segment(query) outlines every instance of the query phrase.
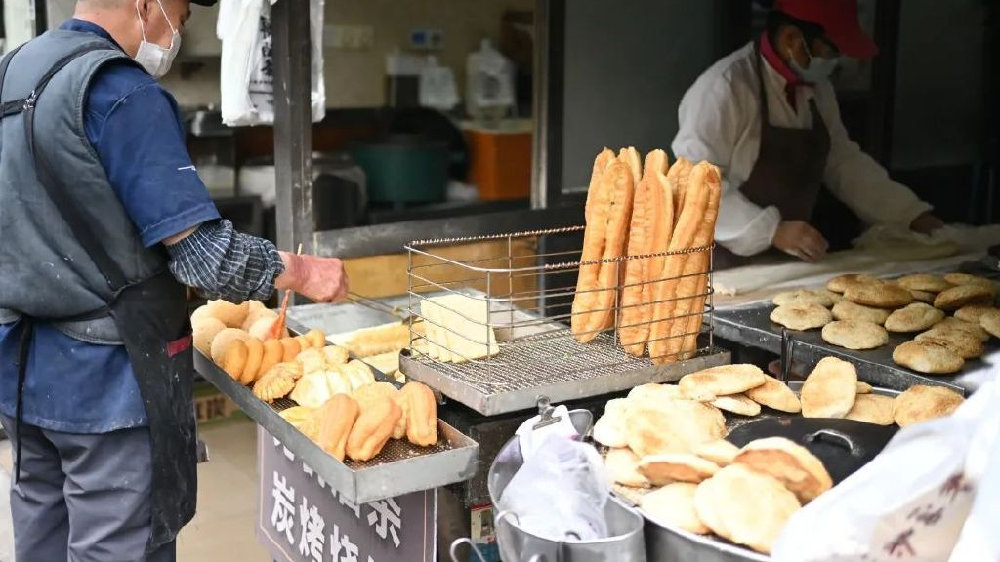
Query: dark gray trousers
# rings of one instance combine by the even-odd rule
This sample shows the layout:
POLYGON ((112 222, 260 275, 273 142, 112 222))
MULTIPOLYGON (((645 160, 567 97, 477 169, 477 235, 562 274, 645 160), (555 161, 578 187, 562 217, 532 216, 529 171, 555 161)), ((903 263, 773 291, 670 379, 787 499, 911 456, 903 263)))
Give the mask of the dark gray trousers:
MULTIPOLYGON (((14 530, 16 561, 21 562, 129 562, 133 561, 172 562, 176 557, 175 543, 168 544, 147 558, 144 551, 150 531, 149 501, 151 481, 151 457, 149 433, 146 428, 126 429, 104 434, 75 434, 52 431, 23 423, 20 431, 21 449, 20 482, 12 482, 10 496, 14 530)), ((13 452, 17 450, 16 434, 13 420, 0 416, 5 431, 11 439, 13 452)))

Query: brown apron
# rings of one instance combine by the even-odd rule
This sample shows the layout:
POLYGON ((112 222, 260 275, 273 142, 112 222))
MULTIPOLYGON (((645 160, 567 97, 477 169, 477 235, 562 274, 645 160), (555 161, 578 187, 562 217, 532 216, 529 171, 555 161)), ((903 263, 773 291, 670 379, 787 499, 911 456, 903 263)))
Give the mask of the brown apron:
MULTIPOLYGON (((829 134, 814 101, 809 100, 813 124, 811 130, 773 126, 770 122, 768 98, 764 82, 764 70, 758 43, 756 50, 756 62, 759 85, 761 113, 761 137, 758 157, 748 179, 738 188, 752 202, 762 207, 776 206, 783 220, 810 221, 826 236, 830 234, 814 223, 818 214, 826 215, 829 209, 842 217, 845 207, 822 186, 822 178, 830 146, 829 134), (823 202, 817 208, 817 201, 823 202)), ((738 256, 718 245, 713 256, 715 269, 720 270, 747 264, 753 257, 738 256)), ((828 220, 824 219, 820 222, 843 223, 844 219, 828 220)), ((848 243, 853 236, 847 236, 848 243)), ((767 251, 769 257, 774 255, 767 251)))

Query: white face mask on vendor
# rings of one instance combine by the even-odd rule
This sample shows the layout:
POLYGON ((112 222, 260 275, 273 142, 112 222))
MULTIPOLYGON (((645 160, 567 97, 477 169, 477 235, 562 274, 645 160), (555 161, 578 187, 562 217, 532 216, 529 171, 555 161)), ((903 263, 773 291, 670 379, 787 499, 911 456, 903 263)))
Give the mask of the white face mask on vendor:
POLYGON ((804 41, 803 46, 810 60, 806 67, 801 67, 789 51, 789 65, 804 82, 812 84, 818 83, 828 79, 836 69, 840 62, 840 58, 823 58, 813 56, 807 44, 804 41))
POLYGON ((181 36, 171 23, 160 0, 156 0, 158 5, 172 32, 170 47, 166 49, 154 43, 150 43, 146 39, 145 29, 139 8, 139 0, 137 0, 136 7, 143 36, 135 60, 152 76, 158 78, 166 74, 169 70, 173 61, 176 57, 181 45, 181 36))

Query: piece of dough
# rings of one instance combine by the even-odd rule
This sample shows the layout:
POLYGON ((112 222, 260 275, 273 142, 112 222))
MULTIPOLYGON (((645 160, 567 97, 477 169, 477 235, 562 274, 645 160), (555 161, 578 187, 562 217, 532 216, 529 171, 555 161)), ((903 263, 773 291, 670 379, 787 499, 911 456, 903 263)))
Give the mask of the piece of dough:
POLYGON ((749 364, 734 364, 714 367, 686 375, 679 382, 679 389, 688 399, 710 402, 718 397, 742 393, 765 383, 767 377, 759 367, 749 364))
POLYGON ((876 324, 883 325, 890 315, 892 311, 884 309, 860 305, 850 301, 844 300, 833 305, 832 314, 833 318, 837 320, 857 320, 871 322, 876 324))
POLYGON ((886 329, 874 323, 861 321, 847 320, 841 320, 829 323, 822 328, 821 336, 824 341, 838 346, 856 350, 872 349, 887 344, 889 339, 886 329))
POLYGON ((682 482, 699 483, 717 473, 721 467, 715 463, 691 454, 664 454, 644 457, 640 460, 638 469, 649 481, 652 486, 661 486, 674 482, 682 482))
POLYGON ((771 321, 792 330, 803 331, 820 328, 833 321, 832 313, 826 308, 817 304, 809 304, 807 305, 795 305, 779 306, 772 310, 770 317, 771 321))
POLYGON ((894 414, 895 422, 902 427, 921 422, 948 416, 958 408, 965 400, 961 395, 953 390, 941 386, 921 385, 914 385, 896 397, 894 405, 894 414))
POLYGON ((585 219, 589 224, 593 210, 593 206, 599 199, 593 195, 600 189, 600 180, 603 175, 604 171, 611 162, 615 160, 615 153, 610 149, 606 147, 596 156, 588 189, 588 197, 585 206, 585 219))
POLYGON ((894 421, 894 415, 893 410, 894 398, 878 394, 863 394, 857 396, 851 411, 847 414, 846 419, 882 425, 891 425, 894 421))
POLYGON ((211 357, 216 364, 222 366, 226 352, 230 344, 235 341, 243 341, 250 338, 250 335, 245 331, 235 328, 226 328, 218 333, 212 340, 211 349, 211 357))
POLYGON ((834 357, 824 357, 816 366, 803 385, 801 392, 802 416, 808 418, 844 418, 851 410, 855 401, 857 377, 855 367, 850 363, 834 357))
POLYGON ((856 283, 848 286, 844 293, 844 297, 850 301, 863 305, 881 308, 899 308, 911 303, 914 299, 908 290, 896 284, 885 282, 877 283, 856 283))
POLYGON ((971 304, 991 304, 995 296, 995 289, 982 285, 960 285, 939 293, 933 304, 938 308, 949 311, 958 309, 971 304))
POLYGON ((733 394, 735 395, 721 396, 710 402, 714 406, 721 410, 744 416, 752 417, 760 414, 761 410, 761 405, 742 394, 733 394))
POLYGON ((698 485, 695 492, 695 511, 700 520, 716 534, 732 542, 745 545, 761 553, 770 553, 773 545, 788 520, 801 506, 795 495, 774 477, 754 471, 740 464, 733 464, 723 468, 712 477, 698 485))
POLYGON ((954 286, 954 285, 938 275, 925 274, 911 274, 899 278, 895 280, 899 285, 909 290, 937 293, 939 293, 954 286))
POLYGON ((438 433, 437 402, 433 392, 427 385, 414 381, 406 383, 398 393, 405 398, 407 419, 406 424, 406 436, 409 442, 417 446, 426 447, 435 445, 438 441, 438 433))
POLYGON ((951 374, 960 371, 964 365, 964 359, 945 345, 941 343, 930 341, 909 341, 901 344, 894 349, 893 358, 895 363, 921 373, 928 374, 951 374))
POLYGON ((609 478, 615 483, 625 486, 635 488, 646 488, 650 487, 650 482, 639 470, 639 459, 629 448, 610 448, 605 457, 605 466, 609 478))
POLYGON ((263 353, 259 372, 255 380, 259 379, 264 374, 270 370, 273 366, 281 362, 284 354, 284 349, 279 340, 268 340, 263 342, 263 353))
POLYGON ((636 188, 627 251, 627 255, 633 257, 625 265, 625 279, 622 291, 618 333, 620 343, 631 355, 639 357, 644 355, 649 332, 649 325, 652 315, 649 305, 652 300, 652 284, 661 272, 651 273, 658 263, 662 270, 662 258, 634 258, 638 256, 648 256, 667 251, 673 218, 672 198, 665 175, 668 165, 666 152, 656 149, 647 155, 644 173, 636 188))
POLYGON ((697 486, 690 483, 679 482, 670 484, 643 496, 641 500, 640 506, 647 518, 661 525, 676 527, 695 534, 707 534, 712 531, 699 519, 694 507, 694 498, 697 486))
POLYGON ((801 412, 801 404, 797 395, 784 383, 770 376, 766 376, 764 384, 747 390, 745 393, 750 399, 764 406, 780 411, 790 413, 797 413, 801 412))
POLYGON ((945 318, 944 312, 926 303, 919 302, 910 304, 893 312, 885 322, 886 330, 899 333, 911 333, 927 330, 945 318))
POLYGON ((740 454, 734 459, 734 463, 744 465, 756 471, 772 476, 785 485, 803 504, 807 503, 833 487, 832 479, 822 462, 807 449, 784 437, 770 437, 752 441, 742 448, 740 454))

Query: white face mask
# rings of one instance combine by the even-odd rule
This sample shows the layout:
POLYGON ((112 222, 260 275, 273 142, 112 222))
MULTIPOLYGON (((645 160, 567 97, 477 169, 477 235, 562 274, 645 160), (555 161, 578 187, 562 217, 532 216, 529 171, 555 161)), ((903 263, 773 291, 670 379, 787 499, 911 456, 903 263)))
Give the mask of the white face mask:
POLYGON ((135 60, 152 76, 158 78, 166 74, 169 70, 173 61, 177 55, 181 44, 181 37, 177 30, 172 26, 160 0, 156 0, 172 32, 171 45, 166 49, 154 43, 146 41, 145 29, 139 9, 139 0, 137 0, 136 7, 143 35, 135 60))

